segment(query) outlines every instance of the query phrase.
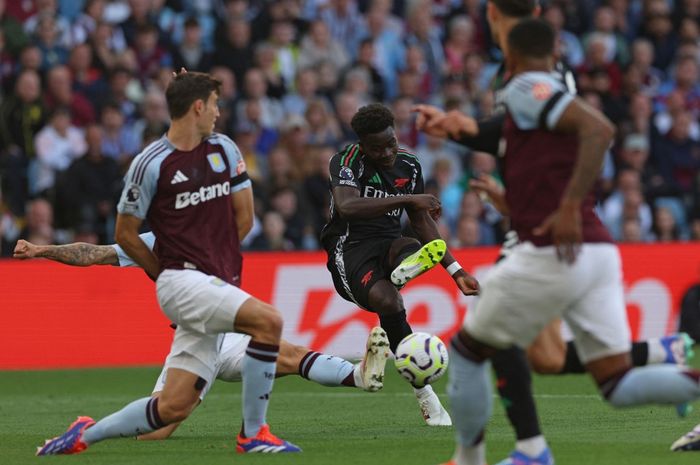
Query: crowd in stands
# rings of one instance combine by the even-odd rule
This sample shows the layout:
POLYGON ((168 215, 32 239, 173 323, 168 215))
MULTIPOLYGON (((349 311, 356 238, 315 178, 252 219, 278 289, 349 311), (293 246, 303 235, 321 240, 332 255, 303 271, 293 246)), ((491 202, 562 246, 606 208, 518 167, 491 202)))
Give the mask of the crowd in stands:
MULTIPOLYGON (((495 158, 416 131, 411 106, 417 103, 428 103, 483 119, 492 113, 494 100, 490 86, 502 57, 489 32, 483 0, 0 0, 0 237, 3 257, 9 255, 18 237, 38 243, 112 243, 116 208, 123 176, 133 157, 146 145, 165 134, 169 123, 164 91, 174 70, 208 71, 222 81, 217 130, 231 136, 243 152, 256 196, 256 223, 244 246, 252 250, 311 250, 319 248, 318 235, 329 214, 328 159, 345 145, 356 140, 349 123, 358 107, 374 101, 384 101, 394 112, 399 143, 421 159, 427 191, 442 198, 441 231, 453 247, 495 245, 504 237, 504 219, 495 208, 469 188, 469 179, 486 173, 499 180, 495 158)), ((542 0, 543 15, 558 32, 560 59, 574 71, 579 96, 600 109, 618 126, 615 145, 609 149, 599 188, 600 214, 616 240, 623 242, 653 242, 700 239, 700 0, 542 0)))

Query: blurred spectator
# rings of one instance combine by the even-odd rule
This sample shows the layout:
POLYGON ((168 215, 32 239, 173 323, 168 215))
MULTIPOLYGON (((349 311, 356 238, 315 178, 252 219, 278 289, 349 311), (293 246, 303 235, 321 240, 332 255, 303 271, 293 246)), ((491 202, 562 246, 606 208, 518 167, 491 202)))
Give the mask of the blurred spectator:
POLYGON ((4 95, 10 93, 15 72, 17 65, 15 58, 8 50, 6 46, 6 34, 0 26, 0 99, 4 95))
POLYGON ((81 94, 73 92, 70 72, 68 67, 63 65, 59 65, 50 69, 46 75, 46 83, 47 91, 44 96, 46 107, 50 110, 60 107, 65 107, 69 109, 72 119, 72 124, 79 127, 83 127, 95 121, 95 111, 90 101, 81 94))
POLYGON ((172 56, 162 47, 158 44, 158 30, 156 26, 149 24, 140 26, 137 30, 132 49, 136 57, 137 65, 136 73, 142 84, 148 79, 152 79, 157 75, 158 69, 164 66, 173 66, 172 56))
POLYGON ((170 122, 166 100, 164 94, 158 91, 151 91, 146 94, 142 103, 142 117, 134 123, 132 130, 138 138, 138 143, 139 147, 145 147, 144 140, 144 134, 148 129, 165 134, 170 122))
POLYGON ((297 62, 299 54, 299 49, 295 43, 296 37, 296 29, 293 23, 289 21, 278 21, 272 25, 269 43, 270 42, 275 54, 273 63, 275 67, 281 75, 283 82, 287 85, 293 84, 297 69, 297 62))
POLYGON ((66 63, 68 58, 68 49, 59 39, 60 32, 57 27, 55 17, 46 13, 41 13, 38 19, 37 27, 33 34, 34 40, 34 44, 40 49, 42 56, 41 70, 45 71, 57 65, 66 63))
POLYGON ((25 70, 19 74, 15 88, 15 93, 4 100, 0 106, 0 142, 3 170, 3 187, 9 198, 7 202, 13 212, 19 215, 23 212, 28 193, 29 161, 35 158, 36 154, 34 140, 35 136, 44 125, 46 118, 46 111, 40 99, 40 83, 38 74, 32 70, 25 70))
POLYGON ((316 237, 319 237, 322 228, 329 219, 330 195, 328 187, 329 173, 329 163, 336 150, 333 146, 324 146, 320 145, 312 148, 309 155, 313 162, 313 171, 305 179, 302 187, 304 195, 309 206, 310 220, 312 226, 316 237))
POLYGON ((0 190, 0 257, 4 257, 11 256, 16 241, 20 233, 20 225, 17 217, 10 211, 8 206, 6 205, 2 196, 2 192, 0 190))
POLYGON ((282 187, 277 190, 272 192, 270 199, 270 205, 272 210, 280 214, 286 226, 283 236, 293 244, 295 248, 301 248, 306 230, 306 226, 304 218, 300 210, 299 199, 296 191, 290 187, 282 187))
MULTIPOLYGON (((477 221, 479 234, 477 240, 477 245, 492 245, 496 243, 496 238, 493 225, 487 217, 485 208, 478 194, 472 190, 464 193, 461 202, 460 210, 463 217, 468 217, 477 221)), ((455 235, 459 237, 459 224, 455 235)))
POLYGON ((405 39, 408 45, 418 45, 422 50, 427 69, 431 76, 430 89, 430 93, 434 92, 439 85, 446 70, 446 63, 439 30, 434 23, 432 16, 426 13, 429 8, 429 0, 414 0, 408 5, 407 16, 407 21, 409 28, 409 32, 405 39))
POLYGON ((478 220, 471 216, 464 215, 458 220, 454 239, 450 247, 463 248, 475 247, 481 245, 482 245, 481 230, 478 220))
POLYGON ((664 0, 648 0, 645 4, 644 18, 642 23, 641 36, 650 40, 654 47, 654 60, 653 65, 657 68, 663 70, 667 69, 674 57, 676 49, 678 45, 678 39, 670 18, 670 12, 668 3, 664 0))
POLYGON ((250 250, 277 251, 289 251, 295 249, 294 245, 286 236, 286 227, 285 220, 281 214, 275 211, 269 211, 264 214, 262 222, 262 231, 258 236, 254 238, 249 247, 250 250))
POLYGON ((378 69, 375 65, 375 49, 373 39, 366 38, 361 41, 358 51, 357 59, 352 63, 344 74, 354 69, 361 69, 366 72, 370 79, 370 87, 369 92, 375 101, 383 101, 385 92, 384 81, 378 69))
POLYGON ((219 109, 220 113, 216 123, 215 130, 227 134, 233 132, 236 122, 236 101, 238 97, 235 76, 230 69, 222 66, 215 66, 209 71, 212 76, 221 82, 219 97, 219 109))
POLYGON ((93 58, 93 54, 91 46, 87 44, 79 44, 72 49, 69 56, 68 65, 71 78, 72 87, 75 92, 84 96, 92 103, 97 103, 99 94, 106 93, 107 84, 102 77, 101 71, 92 65, 93 58))
POLYGON ((251 42, 251 32, 249 23, 239 18, 233 17, 228 20, 226 31, 226 42, 221 43, 217 48, 213 56, 213 61, 214 65, 226 67, 233 71, 238 85, 242 85, 245 73, 253 65, 253 48, 251 42))
POLYGON ((276 50, 270 43, 262 42, 255 47, 254 56, 254 66, 262 72, 266 81, 266 96, 279 100, 287 93, 287 84, 276 62, 276 50))
POLYGON ((102 154, 114 160, 123 167, 127 167, 130 162, 132 157, 140 150, 139 137, 131 128, 125 124, 125 119, 119 105, 115 103, 109 103, 103 107, 101 114, 101 124, 104 130, 102 138, 102 154))
POLYGON ((305 68, 317 66, 321 62, 326 62, 330 63, 334 66, 336 71, 340 70, 347 66, 350 61, 347 51, 342 44, 344 44, 331 35, 328 25, 324 21, 318 20, 311 24, 308 34, 302 38, 299 53, 298 67, 305 68))
POLYGON ((591 40, 595 39, 601 41, 603 45, 603 63, 616 62, 619 66, 623 66, 627 64, 629 60, 629 52, 627 44, 624 38, 620 33, 616 31, 616 24, 615 11, 609 6, 604 5, 597 8, 594 18, 594 30, 590 33, 584 36, 584 47, 587 49, 591 40))
MULTIPOLYGON (((354 56, 359 42, 364 34, 364 22, 362 17, 357 10, 357 3, 352 0, 329 0, 329 6, 321 11, 320 17, 326 25, 333 39, 347 48, 350 56, 354 56)), ((342 68, 342 65, 337 68, 342 68)))
MULTIPOLYGON (((674 120, 686 112, 686 107, 683 93, 679 90, 674 90, 667 95, 665 104, 662 109, 653 116, 653 124, 658 134, 665 135, 670 131, 674 120)), ((690 138, 696 141, 700 141, 700 123, 696 120, 691 120, 689 128, 689 134, 690 138)))
POLYGON ((310 101, 306 109, 305 118, 308 125, 308 132, 307 145, 325 145, 336 146, 341 136, 340 130, 337 121, 332 113, 328 103, 323 98, 317 98, 310 101))
POLYGON ((22 48, 28 44, 29 40, 23 29, 22 25, 18 21, 15 16, 7 13, 7 0, 0 0, 0 30, 4 31, 7 51, 13 56, 17 56, 22 48))
POLYGON ((670 242, 679 240, 683 238, 680 230, 673 215, 669 209, 661 207, 654 210, 654 220, 652 229, 654 240, 657 242, 670 242))
POLYGON ((682 112, 673 119, 671 129, 656 141, 654 162, 667 185, 676 189, 679 194, 691 192, 693 182, 700 168, 700 143, 692 139, 690 131, 691 125, 694 121, 690 113, 682 112))
POLYGON ((340 144, 343 145, 354 142, 356 141, 357 137, 352 128, 350 123, 354 115, 360 107, 359 101, 355 95, 345 92, 338 94, 335 100, 335 109, 340 126, 341 136, 340 144))
POLYGON ((245 73, 244 80, 244 100, 238 103, 237 108, 237 118, 245 118, 245 100, 256 100, 259 102, 261 111, 261 123, 267 127, 277 127, 283 121, 284 113, 282 106, 278 100, 268 97, 267 92, 267 82, 264 74, 259 68, 251 68, 245 73))
POLYGON ((640 74, 642 87, 641 90, 647 95, 655 95, 664 78, 663 72, 653 66, 654 58, 654 49, 652 43, 647 39, 641 38, 634 41, 632 45, 632 60, 631 64, 635 67, 640 74))
POLYGON ((642 238, 648 234, 652 225, 652 215, 651 208, 644 200, 641 189, 640 173, 632 169, 625 169, 618 172, 616 188, 603 204, 600 213, 601 219, 615 240, 621 240, 624 221, 631 218, 639 221, 642 238))
POLYGON ((45 39, 44 35, 49 33, 46 31, 41 31, 42 27, 47 27, 46 19, 50 19, 50 26, 52 38, 51 42, 55 42, 60 47, 65 49, 72 45, 70 22, 58 13, 57 0, 35 0, 36 8, 36 13, 24 21, 24 30, 29 35, 39 36, 45 39))
POLYGON ((392 21, 386 9, 373 5, 366 15, 367 28, 369 33, 369 37, 374 41, 375 52, 374 63, 382 77, 385 85, 385 97, 390 99, 396 96, 396 76, 397 72, 403 65, 404 52, 400 34, 400 30, 392 26, 392 21))
POLYGON ((171 52, 172 58, 172 67, 176 70, 184 68, 190 71, 207 71, 211 68, 213 61, 213 55, 204 49, 202 42, 202 31, 198 20, 194 17, 189 17, 184 24, 184 34, 183 39, 180 44, 174 47, 171 52))
POLYGON ((280 128, 280 144, 284 146, 288 152, 291 160, 294 165, 299 172, 302 178, 310 174, 313 170, 314 161, 308 155, 309 126, 304 116, 292 115, 284 120, 280 128))
POLYGON ((87 150, 83 156, 74 161, 65 173, 65 178, 70 182, 64 182, 62 196, 65 202, 62 207, 70 212, 68 220, 71 227, 77 230, 82 229, 96 233, 100 243, 108 243, 112 241, 115 216, 115 204, 121 190, 121 178, 118 165, 113 159, 105 157, 102 152, 102 128, 97 125, 90 125, 86 129, 87 150))
POLYGON ((48 124, 37 133, 35 140, 35 144, 37 155, 37 168, 36 177, 30 187, 30 192, 35 194, 44 193, 48 190, 53 189, 57 174, 67 169, 73 160, 83 155, 87 147, 83 131, 71 125, 71 117, 70 110, 65 107, 57 107, 49 117, 48 124))
POLYGON ((466 55, 474 50, 473 40, 474 32, 474 25, 472 20, 467 16, 455 16, 450 19, 447 28, 447 38, 444 46, 444 50, 447 67, 446 73, 451 74, 460 73, 464 66, 464 62, 466 55))
POLYGON ((45 199, 40 198, 29 202, 26 209, 26 220, 25 225, 18 238, 23 239, 38 245, 48 245, 58 243, 53 226, 53 209, 50 203, 45 199))
POLYGON ((136 62, 135 54, 132 49, 125 47, 124 42, 115 37, 117 35, 118 28, 106 22, 98 22, 95 30, 91 36, 90 44, 94 52, 94 63, 97 68, 104 72, 108 72, 118 66, 123 66, 130 61, 136 62))
POLYGON ((233 132, 234 139, 241 153, 246 164, 246 169, 251 179, 255 182, 263 182, 267 175, 267 157, 259 151, 257 144, 261 131, 259 127, 249 121, 243 120, 236 125, 233 132))
POLYGON ((640 223, 639 218, 631 217, 627 218, 623 221, 622 232, 622 236, 619 242, 630 243, 638 243, 645 242, 642 232, 640 223))
POLYGON ((552 25, 556 32, 557 36, 560 56, 567 64, 573 68, 577 68, 583 64, 584 58, 583 48, 577 36, 564 29, 565 18, 561 6, 553 2, 546 10, 544 14, 545 20, 552 25))
POLYGON ((130 14, 128 18, 122 23, 119 26, 123 31, 129 45, 133 46, 137 37, 139 29, 148 29, 152 27, 157 27, 157 21, 152 10, 152 0, 128 0, 130 14))
MULTIPOLYGON (((89 42, 90 38, 95 32, 99 24, 103 21, 106 2, 106 0, 86 0, 83 7, 83 10, 73 24, 71 32, 72 34, 72 42, 73 46, 89 42)), ((127 46, 126 40, 121 28, 112 28, 112 33, 109 39, 113 49, 118 50, 124 50, 127 46)))
POLYGON ((410 111, 415 102, 409 97, 401 96, 394 100, 391 107, 395 120, 395 130, 399 145, 412 149, 418 146, 420 135, 415 125, 414 114, 410 111))
POLYGON ((692 113, 694 117, 700 116, 700 83, 697 81, 700 76, 699 71, 698 58, 695 56, 681 56, 678 60, 675 67, 673 80, 662 84, 659 89, 659 96, 656 107, 657 111, 663 110, 667 104, 666 100, 671 93, 676 92, 680 93, 683 98, 685 108, 692 113))
POLYGON ((262 115, 262 104, 261 99, 249 99, 242 102, 244 112, 243 116, 239 121, 240 124, 247 123, 252 124, 256 129, 257 138, 255 144, 256 150, 264 156, 269 153, 271 149, 277 142, 279 135, 276 128, 264 122, 262 115))
POLYGON ((294 87, 296 91, 286 94, 282 100, 282 103, 285 113, 302 115, 306 112, 307 104, 316 97, 318 88, 318 76, 316 72, 313 68, 303 68, 298 71, 296 77, 294 87))

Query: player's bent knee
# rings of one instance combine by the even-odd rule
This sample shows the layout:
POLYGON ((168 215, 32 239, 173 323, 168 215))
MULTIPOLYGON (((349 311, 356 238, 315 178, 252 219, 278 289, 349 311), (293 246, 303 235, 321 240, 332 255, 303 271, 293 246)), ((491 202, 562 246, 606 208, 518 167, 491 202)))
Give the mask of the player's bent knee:
POLYGON ((533 371, 539 374, 557 374, 561 372, 563 368, 565 360, 564 357, 559 357, 557 353, 553 355, 540 351, 528 351, 528 358, 533 371))
POLYGON ((169 401, 165 400, 161 397, 158 404, 158 413, 162 421, 167 425, 184 421, 190 414, 196 405, 196 402, 193 406, 191 403, 179 401, 169 401))

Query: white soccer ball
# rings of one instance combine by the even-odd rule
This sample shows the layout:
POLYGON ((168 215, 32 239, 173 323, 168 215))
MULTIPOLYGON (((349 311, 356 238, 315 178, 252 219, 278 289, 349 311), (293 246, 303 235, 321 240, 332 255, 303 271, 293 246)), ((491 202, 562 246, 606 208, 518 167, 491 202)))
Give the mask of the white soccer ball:
POLYGON ((448 364, 448 353, 445 345, 439 337, 430 334, 418 332, 406 336, 399 344, 395 353, 395 365, 399 373, 415 387, 419 388, 431 383, 438 379, 446 372, 448 364))

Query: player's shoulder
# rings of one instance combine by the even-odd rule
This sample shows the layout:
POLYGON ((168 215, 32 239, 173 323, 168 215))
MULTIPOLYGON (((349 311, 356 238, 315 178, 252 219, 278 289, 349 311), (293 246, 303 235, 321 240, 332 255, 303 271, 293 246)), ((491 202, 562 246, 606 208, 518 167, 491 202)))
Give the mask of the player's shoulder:
POLYGON ((405 166, 409 167, 412 169, 421 169, 421 165, 418 156, 414 153, 402 147, 397 150, 397 162, 401 162, 405 166))
POLYGON ((335 163, 340 165, 349 167, 355 164, 360 161, 361 157, 361 152, 359 147, 359 143, 352 143, 346 145, 331 158, 331 164, 335 163))
POLYGON ((145 172, 158 169, 162 162, 167 156, 176 150, 169 141, 164 137, 161 138, 149 144, 138 154, 134 158, 131 164, 131 170, 134 175, 133 181, 139 182, 145 172))
POLYGON ((540 101, 546 100, 558 92, 567 92, 566 86, 559 80, 547 72, 525 72, 513 77, 506 87, 506 92, 511 95, 518 95, 530 97, 540 101))
POLYGON ((211 144, 217 145, 221 145, 227 148, 233 148, 238 150, 237 144, 228 136, 222 133, 214 132, 207 136, 205 140, 206 141, 211 144))

